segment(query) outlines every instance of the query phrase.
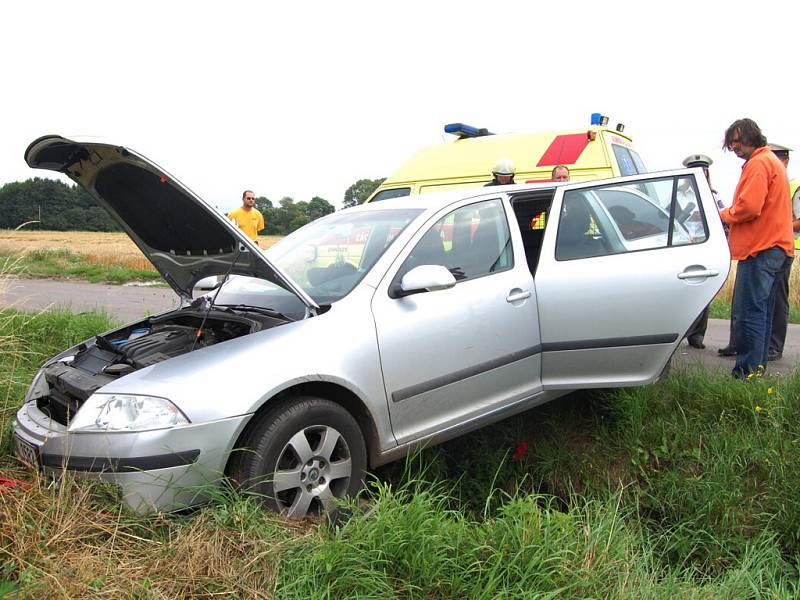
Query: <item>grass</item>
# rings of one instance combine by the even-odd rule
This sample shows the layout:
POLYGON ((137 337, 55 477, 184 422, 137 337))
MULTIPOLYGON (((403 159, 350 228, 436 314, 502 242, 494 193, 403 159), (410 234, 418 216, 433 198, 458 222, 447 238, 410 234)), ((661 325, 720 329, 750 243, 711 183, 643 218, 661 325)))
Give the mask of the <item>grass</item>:
POLYGON ((60 278, 84 280, 93 283, 113 283, 120 284, 130 281, 157 281, 161 279, 160 275, 151 267, 147 269, 140 269, 129 267, 116 263, 103 264, 96 262, 89 262, 88 256, 66 249, 38 249, 15 255, 7 255, 17 257, 19 268, 19 275, 36 278, 60 278))
POLYGON ((0 451, 2 475, 23 480, 26 487, 0 489, 0 591, 19 598, 417 598, 421 599, 502 598, 797 598, 800 594, 800 492, 800 375, 735 383, 723 372, 677 369, 660 384, 605 393, 575 394, 376 471, 349 521, 334 527, 314 522, 291 522, 261 510, 255 500, 230 489, 214 490, 215 503, 191 513, 138 516, 122 510, 108 487, 67 477, 53 481, 20 468, 8 454, 8 426, 38 365, 49 355, 114 325, 106 316, 0 311, 0 416, 4 438, 0 451))
MULTIPOLYGON (((161 277, 149 261, 125 233, 87 232, 10 231, 0 229, 0 260, 13 260, 17 262, 17 275, 38 278, 68 278, 84 280, 95 283, 124 283, 130 281, 158 281, 161 277)), ((263 236, 259 241, 264 249, 278 241, 279 236, 263 236)))

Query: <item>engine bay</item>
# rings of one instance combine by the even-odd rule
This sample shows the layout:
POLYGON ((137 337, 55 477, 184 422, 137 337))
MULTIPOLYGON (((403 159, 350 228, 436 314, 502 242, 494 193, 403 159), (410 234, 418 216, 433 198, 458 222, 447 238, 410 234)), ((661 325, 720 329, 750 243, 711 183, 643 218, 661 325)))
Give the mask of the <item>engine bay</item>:
POLYGON ((104 335, 100 335, 79 345, 74 355, 52 363, 44 368, 44 376, 49 390, 48 394, 37 398, 37 407, 62 425, 68 425, 70 418, 93 393, 108 383, 135 371, 193 351, 286 323, 286 319, 252 311, 223 309, 199 310, 189 307, 156 317, 152 317, 104 335))

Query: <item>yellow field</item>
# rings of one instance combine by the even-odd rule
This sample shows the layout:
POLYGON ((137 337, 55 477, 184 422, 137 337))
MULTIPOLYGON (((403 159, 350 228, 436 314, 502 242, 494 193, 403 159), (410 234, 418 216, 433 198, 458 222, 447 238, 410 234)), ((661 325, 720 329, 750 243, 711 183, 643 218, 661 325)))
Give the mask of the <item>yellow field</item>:
MULTIPOLYGON (((32 231, 22 231, 0 230, 0 252, 22 252, 49 249, 67 249, 84 255, 87 263, 107 265, 115 264, 134 269, 154 270, 150 263, 125 233, 32 231)), ((268 248, 282 237, 280 236, 260 236, 259 241, 262 248, 268 248)))

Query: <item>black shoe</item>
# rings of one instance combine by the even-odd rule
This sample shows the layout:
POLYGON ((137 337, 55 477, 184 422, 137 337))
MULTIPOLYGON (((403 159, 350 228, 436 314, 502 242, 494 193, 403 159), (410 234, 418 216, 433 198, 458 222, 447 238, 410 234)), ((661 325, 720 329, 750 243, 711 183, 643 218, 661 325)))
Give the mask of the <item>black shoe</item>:
POLYGON ((693 336, 687 339, 689 345, 694 348, 699 349, 703 349, 706 347, 703 342, 702 338, 693 336))
POLYGON ((782 353, 772 349, 770 349, 768 353, 768 361, 776 361, 781 359, 782 357, 782 353))
POLYGON ((736 356, 736 348, 731 346, 732 345, 729 345, 723 348, 719 349, 718 350, 718 354, 722 356, 736 356))

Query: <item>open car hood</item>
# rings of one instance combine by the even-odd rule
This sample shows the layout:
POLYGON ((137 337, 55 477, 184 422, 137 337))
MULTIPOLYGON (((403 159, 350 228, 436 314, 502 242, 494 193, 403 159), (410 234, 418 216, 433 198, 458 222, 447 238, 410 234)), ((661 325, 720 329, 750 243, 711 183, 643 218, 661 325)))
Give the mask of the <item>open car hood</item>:
POLYGON ((127 148, 103 143, 74 141, 53 135, 42 137, 32 142, 25 152, 25 160, 30 167, 62 172, 83 187, 118 222, 174 290, 185 300, 191 300, 193 287, 200 280, 208 276, 230 273, 265 279, 295 294, 312 312, 319 308, 315 301, 286 274, 268 260, 261 250, 237 227, 222 214, 148 159, 127 148))

